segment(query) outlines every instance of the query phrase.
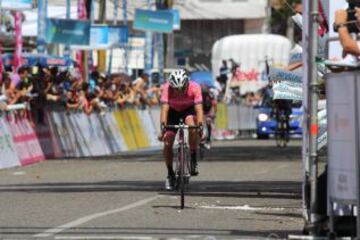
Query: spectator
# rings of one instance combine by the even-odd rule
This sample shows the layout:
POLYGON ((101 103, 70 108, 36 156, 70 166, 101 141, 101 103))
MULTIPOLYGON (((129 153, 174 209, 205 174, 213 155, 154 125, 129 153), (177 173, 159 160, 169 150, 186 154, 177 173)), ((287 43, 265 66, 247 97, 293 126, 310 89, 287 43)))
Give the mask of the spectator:
POLYGON ((226 85, 228 78, 229 70, 227 65, 227 61, 223 59, 222 64, 220 68, 220 72, 219 79, 218 79, 221 84, 226 86, 226 85))
POLYGON ((149 81, 149 75, 145 73, 143 73, 132 83, 133 89, 135 92, 135 104, 138 105, 143 104, 147 104, 147 88, 149 81))
MULTIPOLYGON (((346 10, 337 10, 335 16, 335 27, 338 31, 341 45, 342 45, 344 53, 346 54, 350 54, 356 56, 360 56, 360 48, 357 42, 351 36, 349 32, 348 28, 346 24, 348 18, 348 14, 346 10)), ((356 12, 355 16, 356 16, 358 24, 360 21, 360 8, 355 8, 356 12)))

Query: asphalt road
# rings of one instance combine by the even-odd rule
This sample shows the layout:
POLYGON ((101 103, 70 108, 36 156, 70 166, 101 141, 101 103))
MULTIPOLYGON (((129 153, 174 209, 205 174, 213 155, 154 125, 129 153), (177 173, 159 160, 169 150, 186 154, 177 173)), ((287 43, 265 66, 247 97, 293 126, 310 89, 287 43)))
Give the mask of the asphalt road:
POLYGON ((52 160, 31 166, 0 171, 0 239, 114 239, 138 239, 142 240, 161 239, 267 239, 285 238, 290 234, 300 234, 303 226, 301 211, 301 182, 302 178, 301 151, 301 141, 293 141, 288 148, 276 148, 273 141, 240 140, 229 142, 217 142, 207 155, 207 159, 200 163, 200 175, 191 179, 186 198, 186 207, 183 211, 179 208, 180 200, 177 192, 164 192, 164 181, 166 173, 160 151, 124 154, 115 158, 52 160))

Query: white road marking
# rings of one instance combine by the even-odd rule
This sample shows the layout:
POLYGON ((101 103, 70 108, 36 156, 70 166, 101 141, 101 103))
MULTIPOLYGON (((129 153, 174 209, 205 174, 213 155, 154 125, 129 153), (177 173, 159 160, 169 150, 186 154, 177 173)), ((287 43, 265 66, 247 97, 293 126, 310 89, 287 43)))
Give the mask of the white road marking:
POLYGON ((36 238, 42 237, 40 238, 50 237, 56 234, 67 230, 83 224, 85 223, 93 220, 99 218, 109 215, 125 211, 144 205, 157 199, 161 197, 162 196, 158 195, 156 196, 144 199, 139 201, 125 206, 120 208, 107 211, 98 213, 83 217, 73 221, 57 227, 50 229, 47 230, 41 233, 34 235, 32 236, 36 238))
POLYGON ((62 240, 80 240, 87 239, 92 240, 90 239, 103 240, 118 240, 116 239, 123 240, 121 239, 128 240, 153 240, 155 239, 151 237, 137 236, 132 236, 116 235, 112 236, 104 235, 86 235, 82 236, 56 236, 55 239, 62 240))
POLYGON ((219 206, 212 205, 208 206, 199 206, 200 208, 211 209, 229 210, 235 210, 252 211, 284 211, 285 209, 286 208, 281 208, 263 207, 250 207, 249 205, 237 206, 219 206))

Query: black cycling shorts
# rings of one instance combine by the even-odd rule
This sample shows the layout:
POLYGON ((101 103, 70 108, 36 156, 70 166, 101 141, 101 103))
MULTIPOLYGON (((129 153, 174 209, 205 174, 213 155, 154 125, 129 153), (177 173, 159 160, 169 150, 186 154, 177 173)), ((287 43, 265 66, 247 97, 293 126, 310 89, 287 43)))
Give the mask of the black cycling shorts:
MULTIPOLYGON (((177 125, 180 123, 180 119, 182 119, 185 124, 185 119, 189 116, 195 116, 196 114, 194 106, 189 108, 183 111, 179 112, 171 108, 169 109, 167 123, 169 125, 177 125)), ((168 129, 168 131, 177 132, 176 129, 168 129)))

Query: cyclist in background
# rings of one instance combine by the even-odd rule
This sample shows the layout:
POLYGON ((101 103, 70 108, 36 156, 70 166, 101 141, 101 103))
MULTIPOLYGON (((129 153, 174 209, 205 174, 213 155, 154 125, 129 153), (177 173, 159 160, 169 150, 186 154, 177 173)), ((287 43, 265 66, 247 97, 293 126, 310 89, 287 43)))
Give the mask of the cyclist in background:
POLYGON ((192 176, 198 175, 198 171, 196 155, 199 133, 202 137, 202 132, 204 117, 202 103, 203 102, 200 85, 192 81, 189 81, 189 77, 185 71, 181 69, 182 70, 177 70, 171 73, 168 80, 163 87, 160 100, 162 104, 161 107, 160 121, 162 133, 159 137, 159 140, 164 141, 164 152, 165 162, 168 172, 168 173, 165 183, 166 190, 173 190, 175 183, 175 174, 173 168, 173 145, 176 134, 176 130, 170 129, 165 129, 166 125, 178 125, 181 119, 183 119, 186 125, 193 126, 198 125, 200 133, 196 130, 189 130, 189 140, 191 159, 193 168, 190 171, 192 176))
POLYGON ((201 88, 202 92, 203 104, 203 109, 206 121, 207 135, 205 140, 204 145, 206 149, 210 149, 211 147, 211 140, 212 124, 215 118, 216 114, 217 101, 213 93, 210 88, 205 85, 202 85, 201 88))
POLYGON ((280 99, 276 99, 275 101, 274 99, 272 105, 273 103, 272 114, 276 116, 275 117, 276 121, 279 122, 281 114, 284 114, 285 116, 286 125, 287 133, 286 133, 288 137, 289 131, 289 122, 290 116, 292 112, 292 100, 280 99))

